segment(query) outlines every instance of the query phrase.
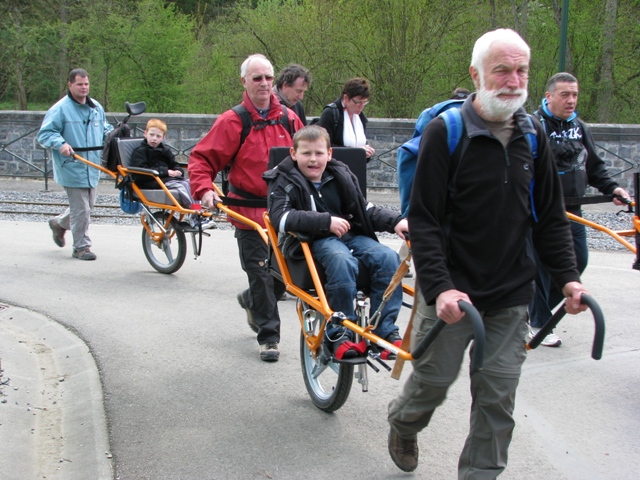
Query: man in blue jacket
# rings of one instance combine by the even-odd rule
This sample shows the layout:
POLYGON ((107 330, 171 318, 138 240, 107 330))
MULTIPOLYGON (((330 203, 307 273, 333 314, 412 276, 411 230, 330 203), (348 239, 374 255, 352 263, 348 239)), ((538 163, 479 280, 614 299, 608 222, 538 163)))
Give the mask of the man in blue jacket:
POLYGON ((45 117, 36 140, 45 148, 51 149, 55 181, 64 187, 68 197, 69 207, 60 215, 50 220, 49 225, 53 233, 53 240, 60 248, 65 246, 65 232, 71 230, 73 238, 73 250, 72 257, 84 260, 96 260, 96 255, 89 249, 92 245, 87 233, 90 222, 90 216, 96 197, 96 189, 100 176, 99 170, 73 158, 75 152, 82 152, 83 157, 100 166, 100 154, 105 138, 113 128, 107 121, 103 107, 95 100, 89 97, 89 80, 87 71, 77 68, 69 73, 68 94, 51 107, 45 117))

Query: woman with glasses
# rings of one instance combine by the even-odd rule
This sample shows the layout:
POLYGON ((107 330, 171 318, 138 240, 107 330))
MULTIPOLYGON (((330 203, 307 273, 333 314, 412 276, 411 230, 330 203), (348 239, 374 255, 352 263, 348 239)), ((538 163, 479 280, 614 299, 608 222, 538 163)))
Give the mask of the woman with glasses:
POLYGON ((369 102, 371 91, 369 81, 362 78, 352 78, 346 82, 343 88, 341 97, 325 107, 317 123, 328 131, 332 146, 343 147, 361 147, 365 149, 367 162, 376 151, 366 142, 366 125, 368 121, 363 112, 364 108, 369 102))

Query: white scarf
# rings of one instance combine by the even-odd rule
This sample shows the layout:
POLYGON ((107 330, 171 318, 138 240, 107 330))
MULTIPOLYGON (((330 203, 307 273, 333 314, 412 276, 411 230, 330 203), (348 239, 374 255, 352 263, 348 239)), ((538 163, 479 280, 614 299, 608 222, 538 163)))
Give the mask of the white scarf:
POLYGON ((345 107, 344 111, 343 134, 343 145, 346 147, 364 147, 366 144, 366 138, 363 125, 359 116, 355 114, 353 116, 353 123, 349 116, 349 115, 345 107))

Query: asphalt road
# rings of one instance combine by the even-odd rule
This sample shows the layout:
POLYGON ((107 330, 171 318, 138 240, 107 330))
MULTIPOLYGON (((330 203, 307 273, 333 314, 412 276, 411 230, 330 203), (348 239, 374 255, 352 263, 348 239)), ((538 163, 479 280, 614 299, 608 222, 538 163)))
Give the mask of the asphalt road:
MULTIPOLYGON (((85 342, 99 369, 99 379, 103 388, 104 410, 94 407, 96 415, 107 415, 109 461, 117 479, 327 479, 456 478, 457 459, 468 429, 469 400, 467 375, 462 374, 429 427, 419 437, 421 460, 415 475, 403 474, 388 457, 386 411, 388 402, 398 393, 411 367, 407 364, 400 383, 383 374, 370 374, 369 392, 363 393, 355 383, 347 404, 332 415, 314 408, 304 387, 299 360, 299 327, 292 299, 281 303, 282 335, 280 362, 269 364, 259 361, 257 344, 236 301, 236 294, 245 287, 246 279, 239 265, 232 231, 213 231, 197 261, 190 254, 181 270, 172 276, 156 273, 148 264, 142 251, 139 227, 93 225, 90 232, 98 258, 94 263, 72 259, 70 247, 56 248, 46 223, 0 221, 3 244, 0 254, 0 302, 31 309, 66 327, 85 342)), ((607 323, 604 356, 599 362, 590 358, 593 322, 588 313, 564 319, 556 331, 565 343, 558 349, 541 347, 529 353, 518 393, 515 415, 517 424, 504 479, 635 479, 640 458, 640 387, 639 350, 640 272, 631 270, 632 254, 593 252, 583 280, 604 311, 607 323)), ((67 434, 67 442, 87 442, 78 420, 67 434)), ((84 472, 51 478, 99 478, 87 468, 84 472)), ((0 438, 0 457, 6 453, 6 438, 0 438)), ((398 321, 406 326, 408 310, 398 321)))

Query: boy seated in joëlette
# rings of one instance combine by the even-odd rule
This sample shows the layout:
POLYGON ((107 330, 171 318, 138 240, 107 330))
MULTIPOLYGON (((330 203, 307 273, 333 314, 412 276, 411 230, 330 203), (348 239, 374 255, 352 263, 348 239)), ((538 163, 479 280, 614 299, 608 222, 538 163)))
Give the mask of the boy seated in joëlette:
MULTIPOLYGON (((167 130, 166 123, 158 119, 150 119, 147 123, 144 135, 144 139, 139 146, 134 149, 131 156, 130 165, 134 167, 145 168, 155 170, 159 173, 160 178, 167 188, 169 188, 180 205, 185 208, 192 208, 193 201, 190 190, 189 180, 184 177, 184 170, 176 160, 172 151, 164 142, 167 130)), ((153 176, 137 174, 134 178, 136 185, 143 189, 160 189, 161 187, 153 176)), ((199 221, 204 229, 216 226, 207 219, 201 219, 195 214, 190 217, 191 226, 195 227, 199 221)))
MULTIPOLYGON (((370 309, 373 314, 381 304, 383 295, 400 263, 397 253, 390 248, 379 243, 375 233, 383 231, 396 234, 404 239, 403 232, 409 231, 407 220, 394 211, 367 203, 359 187, 358 180, 344 163, 333 159, 329 136, 324 128, 314 125, 301 128, 294 136, 290 156, 262 176, 268 184, 268 209, 271 222, 280 233, 297 232, 309 234, 312 238, 310 244, 312 255, 325 271, 327 280, 324 287, 330 307, 335 311, 340 311, 351 320, 355 320, 354 300, 357 292, 356 282, 359 260, 371 274, 370 297, 370 309)), ((397 288, 383 309, 379 323, 373 333, 397 346, 401 345, 401 337, 395 323, 402 304, 402 288, 397 288)), ((353 332, 343 327, 336 327, 328 324, 325 338, 337 359, 354 358, 365 353, 365 345, 353 343, 353 332)), ((389 352, 385 350, 381 358, 388 358, 389 352)))
MULTIPOLYGON (((134 167, 151 169, 157 171, 162 182, 168 187, 179 192, 176 199, 184 208, 191 208, 192 201, 189 182, 184 176, 184 169, 178 164, 172 151, 164 142, 167 130, 166 123, 158 119, 150 119, 147 123, 144 135, 144 139, 139 146, 134 149, 131 156, 130 165, 134 167)), ((145 175, 136 175, 135 180, 137 186, 143 189, 157 189, 161 188, 154 177, 145 175)))

